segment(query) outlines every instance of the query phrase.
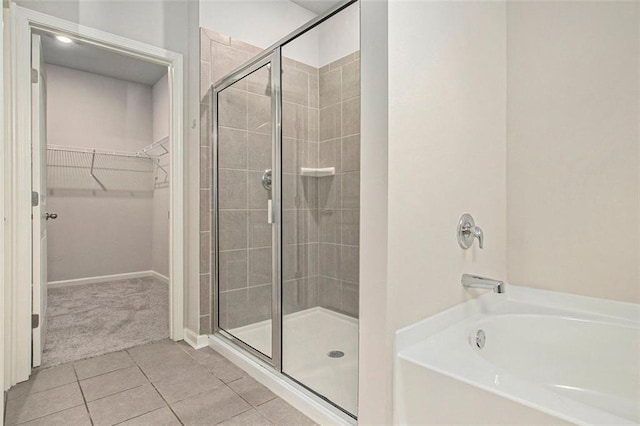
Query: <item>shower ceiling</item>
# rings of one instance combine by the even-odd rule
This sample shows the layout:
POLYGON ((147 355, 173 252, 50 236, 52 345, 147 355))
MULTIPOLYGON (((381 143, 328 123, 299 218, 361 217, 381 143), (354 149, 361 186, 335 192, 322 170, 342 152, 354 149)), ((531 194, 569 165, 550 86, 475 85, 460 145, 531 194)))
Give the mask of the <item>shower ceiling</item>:
POLYGON ((330 0, 290 0, 294 3, 318 15, 322 14, 342 1, 330 0))

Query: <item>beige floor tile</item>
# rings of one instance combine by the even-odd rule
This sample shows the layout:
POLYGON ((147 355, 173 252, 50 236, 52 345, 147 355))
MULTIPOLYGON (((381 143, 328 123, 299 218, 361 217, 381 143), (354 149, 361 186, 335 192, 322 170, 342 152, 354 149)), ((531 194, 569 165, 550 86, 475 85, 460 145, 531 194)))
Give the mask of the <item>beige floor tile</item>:
POLYGON ((277 425, 286 426, 293 426, 314 425, 313 421, 281 399, 279 397, 257 407, 257 410, 273 423, 277 425))
POLYGON ((119 425, 122 426, 177 426, 182 425, 173 413, 168 407, 165 407, 129 420, 119 425))
POLYGON ((153 384, 166 401, 170 403, 176 402, 216 388, 224 384, 204 367, 194 363, 190 368, 177 372, 179 373, 160 381, 154 381, 153 384))
POLYGON ((214 425, 218 423, 231 418, 250 409, 250 405, 227 387, 223 386, 171 405, 174 411, 185 425, 214 425))
POLYGON ((78 426, 91 426, 91 421, 85 405, 81 405, 76 407, 43 417, 35 420, 20 424, 20 426, 71 426, 69 425, 78 426))
POLYGON ((253 409, 241 414, 219 424, 222 426, 267 426, 273 424, 256 410, 253 409))
POLYGON ((137 366, 134 366, 122 369, 80 381, 80 385, 86 400, 89 402, 133 388, 146 384, 148 381, 137 366))
POLYGON ((232 382, 228 383, 228 386, 237 393, 244 399, 252 405, 255 406, 260 405, 277 397, 270 390, 251 377, 247 376, 232 382))
POLYGON ((148 384, 94 401, 88 403, 89 411, 95 426, 112 425, 134 418, 166 406, 165 402, 150 384, 148 384))
POLYGON ((154 346, 153 350, 146 349, 137 351, 138 347, 130 351, 131 355, 147 377, 152 381, 156 382, 169 379, 182 371, 188 370, 196 364, 195 360, 175 344, 169 345, 165 344, 145 345, 148 346, 154 346))
POLYGON ((59 386, 71 383, 76 382, 76 376, 72 365, 61 365, 61 366, 40 370, 36 370, 32 375, 28 381, 20 383, 11 388, 8 393, 8 399, 13 399, 59 386))
POLYGON ((237 380, 247 375, 246 372, 238 367, 230 361, 223 357, 220 358, 213 358, 206 362, 202 362, 202 366, 203 365, 210 370, 213 374, 224 382, 227 383, 237 380))
POLYGON ((73 364, 79 380, 81 380, 136 365, 126 351, 120 351, 76 362, 73 364))
POLYGON ((12 425, 32 420, 69 409, 84 404, 79 385, 76 382, 10 400, 7 404, 5 421, 6 425, 12 425))

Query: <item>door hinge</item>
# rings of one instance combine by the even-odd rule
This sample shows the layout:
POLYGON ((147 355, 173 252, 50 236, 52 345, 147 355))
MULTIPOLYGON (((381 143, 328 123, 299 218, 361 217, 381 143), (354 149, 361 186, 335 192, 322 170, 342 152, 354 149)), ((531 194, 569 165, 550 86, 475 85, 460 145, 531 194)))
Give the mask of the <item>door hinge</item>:
POLYGON ((39 327, 39 314, 32 314, 32 329, 35 329, 39 327))
POLYGON ((32 68, 31 71, 31 82, 34 83, 38 83, 39 79, 39 75, 38 70, 32 68))
POLYGON ((32 206, 35 207, 39 205, 39 193, 35 191, 32 191, 32 206))

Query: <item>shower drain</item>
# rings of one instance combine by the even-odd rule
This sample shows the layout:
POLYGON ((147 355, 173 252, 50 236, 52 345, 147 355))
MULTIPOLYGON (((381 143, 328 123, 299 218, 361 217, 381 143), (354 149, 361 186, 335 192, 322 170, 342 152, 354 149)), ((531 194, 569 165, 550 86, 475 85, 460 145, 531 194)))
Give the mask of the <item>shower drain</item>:
POLYGON ((328 353, 328 357, 333 358, 340 358, 344 356, 344 352, 337 350, 333 350, 328 353))

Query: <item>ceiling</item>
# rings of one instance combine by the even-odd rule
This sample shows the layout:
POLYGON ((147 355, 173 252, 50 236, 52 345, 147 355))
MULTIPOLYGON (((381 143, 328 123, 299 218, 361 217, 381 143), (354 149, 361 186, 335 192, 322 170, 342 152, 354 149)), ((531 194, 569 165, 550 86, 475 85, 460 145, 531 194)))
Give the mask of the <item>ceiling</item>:
POLYGON ((338 4, 342 2, 341 0, 289 0, 296 4, 318 15, 322 14, 327 11, 331 8, 338 4))
POLYGON ((75 42, 66 44, 58 41, 51 34, 42 34, 43 54, 45 63, 101 75, 105 76, 152 86, 167 73, 167 67, 145 61, 117 53, 92 45, 75 42))

